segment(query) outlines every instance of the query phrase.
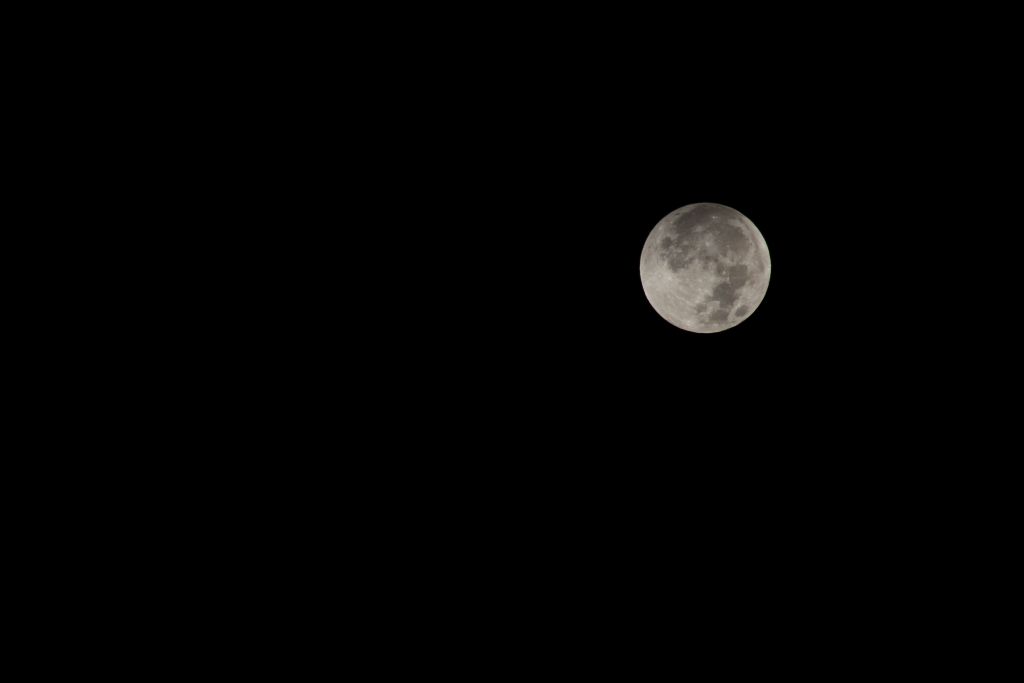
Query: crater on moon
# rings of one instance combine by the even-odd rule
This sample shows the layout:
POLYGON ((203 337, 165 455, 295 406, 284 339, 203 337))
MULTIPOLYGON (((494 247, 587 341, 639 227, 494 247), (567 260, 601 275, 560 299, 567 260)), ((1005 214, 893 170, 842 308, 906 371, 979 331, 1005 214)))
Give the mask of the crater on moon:
POLYGON ((734 209, 718 204, 703 203, 689 205, 670 213, 657 224, 648 237, 641 256, 641 280, 647 298, 657 312, 675 326, 694 332, 717 332, 734 326, 749 316, 763 300, 770 277, 770 258, 764 238, 751 221, 734 209))

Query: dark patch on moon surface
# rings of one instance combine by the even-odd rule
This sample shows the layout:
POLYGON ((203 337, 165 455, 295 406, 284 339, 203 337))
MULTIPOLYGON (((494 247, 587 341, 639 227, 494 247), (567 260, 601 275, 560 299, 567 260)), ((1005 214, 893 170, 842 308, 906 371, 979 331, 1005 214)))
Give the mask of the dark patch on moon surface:
POLYGON ((740 288, 748 281, 748 266, 744 264, 738 264, 730 267, 728 273, 729 283, 735 288, 740 288))
POLYGON ((718 309, 709 316, 709 320, 712 322, 721 323, 727 321, 729 312, 728 309, 718 309))
POLYGON ((714 289, 711 299, 719 302, 721 308, 727 309, 726 311, 730 310, 738 298, 736 291, 733 285, 727 282, 720 282, 714 289))
POLYGON ((686 268, 693 261, 693 257, 689 257, 678 251, 674 251, 668 258, 667 262, 670 269, 675 272, 678 272, 686 268))
POLYGON ((745 305, 741 305, 736 309, 735 314, 738 317, 742 317, 748 314, 748 309, 745 305))
POLYGON ((723 273, 718 273, 718 269, 722 267, 716 255, 703 248, 697 250, 697 255, 704 264, 708 270, 712 270, 720 275, 723 273))
POLYGON ((715 237, 724 252, 730 251, 742 256, 746 255, 750 248, 750 241, 742 228, 727 223, 717 227, 715 237))

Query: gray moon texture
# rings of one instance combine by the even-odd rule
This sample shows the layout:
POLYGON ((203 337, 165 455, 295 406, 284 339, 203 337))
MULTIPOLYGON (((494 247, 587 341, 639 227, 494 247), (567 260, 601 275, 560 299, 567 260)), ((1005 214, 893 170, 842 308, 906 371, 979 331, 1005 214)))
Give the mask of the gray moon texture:
POLYGON ((643 248, 640 264, 641 281, 646 297, 660 316, 680 329, 700 333, 718 332, 734 327, 752 315, 764 298, 770 280, 771 266, 768 248, 761 233, 749 219, 734 209, 720 204, 699 203, 685 206, 664 217, 652 230, 643 248))

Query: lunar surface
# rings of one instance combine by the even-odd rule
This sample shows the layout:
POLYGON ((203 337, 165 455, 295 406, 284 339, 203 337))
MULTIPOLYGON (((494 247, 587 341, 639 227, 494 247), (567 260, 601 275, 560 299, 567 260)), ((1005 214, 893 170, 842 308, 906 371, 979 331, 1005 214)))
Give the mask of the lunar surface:
POLYGON ((666 320, 681 329, 701 333, 717 332, 736 326, 752 314, 764 298, 769 282, 771 265, 767 246, 761 234, 751 221, 734 209, 718 204, 700 203, 685 206, 667 215, 653 228, 642 250, 640 272, 644 291, 653 308, 666 320))

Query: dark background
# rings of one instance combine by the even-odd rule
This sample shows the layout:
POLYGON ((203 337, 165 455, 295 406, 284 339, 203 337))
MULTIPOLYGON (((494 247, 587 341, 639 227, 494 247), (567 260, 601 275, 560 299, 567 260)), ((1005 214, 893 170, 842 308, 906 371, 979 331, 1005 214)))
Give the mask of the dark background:
POLYGON ((35 182, 47 249, 83 271, 37 313, 62 327, 44 337, 58 377, 38 390, 81 417, 55 419, 38 431, 131 453, 54 469, 117 520, 137 520, 164 567, 164 540, 182 545, 183 570, 209 586, 211 567, 251 610, 251 567, 284 567, 300 579, 270 582, 288 592, 339 584, 343 595, 369 596, 381 632, 435 633, 439 614, 473 625, 506 613, 528 621, 530 631, 576 617, 659 644, 695 600, 710 603, 705 633, 734 626, 740 612, 760 638, 802 598, 797 618, 809 625, 847 612, 885 623, 896 608, 928 618, 945 608, 934 596, 965 580, 938 571, 975 563, 981 591, 1010 548, 1001 527, 1019 505, 1013 478, 1020 338, 1013 326, 1019 278, 1015 248, 1016 122, 1002 65, 1014 63, 995 17, 859 15, 751 15, 748 8, 722 17, 500 11, 492 17, 405 9, 380 18, 247 8, 116 23, 120 16, 94 17, 117 41, 60 17, 85 45, 58 56, 26 102, 44 129, 31 173, 58 179, 59 192, 35 182), (763 304, 739 327, 713 335, 686 334, 661 319, 645 300, 638 273, 641 247, 657 221, 682 205, 708 201, 730 205, 758 225, 772 253, 772 278, 763 304), (88 477, 119 493, 108 497, 80 484, 88 477))
MULTIPOLYGON (((800 452, 835 442, 910 444, 964 422, 965 405, 992 394, 975 383, 1010 374, 1014 331, 992 324, 1011 313, 1017 277, 1010 259, 1016 137, 1001 65, 1010 61, 991 17, 960 18, 956 42, 947 31, 953 17, 849 14, 818 18, 748 11, 728 20, 711 12, 589 14, 514 12, 470 18, 433 8, 389 18, 352 13, 334 22, 257 10, 144 26, 58 70, 75 89, 49 115, 76 110, 73 163, 58 171, 101 178, 104 192, 83 191, 77 206, 101 209, 109 222, 132 226, 155 205, 160 229, 102 243, 133 245, 147 257, 124 262, 137 271, 166 273, 158 293, 172 315, 155 317, 155 338, 175 340, 185 354, 210 354, 226 371, 223 385, 250 391, 320 375, 373 416, 389 406, 455 442, 487 444, 482 432, 533 444, 577 444, 583 451, 612 443, 651 443, 639 452, 713 451, 728 442, 736 453, 762 452, 768 443, 800 452), (686 334, 660 319, 644 298, 638 275, 639 253, 650 229, 671 210, 700 201, 721 202, 746 214, 766 237, 774 267, 762 307, 739 327, 713 335, 686 334), (275 359, 262 374, 251 372, 256 357, 275 359), (166 324, 181 315, 192 324, 166 324)), ((297 394, 316 403, 320 387, 297 394)))
MULTIPOLYGON (((1007 144, 1000 91, 988 66, 968 66, 948 46, 873 30, 869 49, 853 32, 751 42, 704 27, 678 33, 651 25, 629 39, 571 27, 546 42, 533 31, 480 34, 391 61, 379 53, 363 79, 377 99, 350 103, 373 123, 346 131, 366 152, 348 168, 374 188, 372 207, 340 239, 358 239, 353 271, 368 279, 342 296, 360 301, 376 324, 368 330, 334 322, 367 343, 365 353, 346 359, 345 414, 372 419, 374 449, 395 452, 375 481, 400 508, 423 512, 425 529, 454 530, 452 543, 520 534, 570 557, 603 544, 636 549, 651 562, 678 560, 679 547, 661 545, 683 531, 704 551, 738 542, 751 553, 821 553, 837 561, 859 537, 900 552, 950 529, 966 511, 997 520, 1009 502, 995 474, 1013 466, 999 437, 1011 409, 985 385, 1014 372, 1014 333, 985 324, 1003 308, 1007 275, 990 237, 1009 233, 997 216, 1017 191, 997 160, 1007 144), (772 256, 772 276, 765 300, 747 322, 717 335, 691 335, 664 322, 645 300, 638 273, 641 247, 654 224, 674 209, 701 200, 724 203, 746 214, 764 234, 772 256)), ((375 469, 379 461, 368 457, 353 466, 375 469)))
POLYGON ((409 240, 409 254, 394 253, 394 291, 415 319, 397 320, 399 342, 445 357, 453 379, 495 396, 527 394, 536 409, 555 401, 563 412, 606 409, 642 423, 644 410, 670 406, 690 437, 737 434, 733 426, 762 418, 775 425, 813 415, 848 420, 828 403, 850 406, 868 383, 902 384, 901 377, 921 370, 925 342, 944 347, 951 332, 949 301, 962 295, 955 276, 942 268, 963 230, 947 197, 971 192, 958 171, 967 161, 951 155, 955 137, 935 145, 926 132, 936 103, 907 96, 901 87, 881 81, 859 86, 836 67, 816 79, 798 77, 782 64, 770 69, 728 62, 691 74, 680 60, 655 57, 612 70, 598 61, 569 76, 547 76, 540 67, 516 81, 503 72, 416 90, 417 97, 437 103, 433 113, 402 105, 395 113, 387 188, 380 206, 392 238, 409 240), (763 231, 773 257, 770 291, 758 313, 732 331, 706 336, 677 331, 655 314, 644 298, 638 275, 639 250, 654 224, 673 209, 698 201, 722 202, 743 212, 763 231), (789 419, 778 400, 795 407, 789 419), (743 406, 741 420, 728 406, 743 406), (568 392, 558 400, 546 389, 568 392))
MULTIPOLYGON (((725 30, 715 20, 669 21, 614 17, 579 23, 552 16, 439 38, 410 29, 392 42, 403 49, 359 52, 348 64, 339 97, 355 120, 341 128, 339 196, 360 195, 372 205, 339 238, 358 284, 340 295, 377 321, 369 330, 345 331, 367 342, 375 373, 361 387, 374 409, 394 407, 428 442, 471 453, 511 450, 540 467, 522 476, 568 482, 579 476, 639 481, 657 491, 706 471, 707 492, 750 477, 751 492, 808 488, 826 496, 884 481, 901 490, 920 478, 973 469, 948 452, 996 452, 991 429, 1007 408, 980 385, 1010 371, 1014 333, 985 324, 1001 316, 1013 278, 997 243, 1011 232, 999 217, 1016 190, 1002 160, 1013 144, 997 46, 974 52, 952 45, 941 31, 889 16, 852 24, 847 32, 828 22, 817 30, 761 31, 755 16, 725 30), (657 221, 676 208, 699 201, 723 202, 747 215, 763 233, 772 255, 772 279, 764 302, 746 322, 724 333, 697 336, 674 328, 655 314, 643 295, 637 267, 643 242, 657 221)), ((455 470, 478 456, 452 456, 455 470)))
POLYGON ((221 15, 140 29, 57 69, 69 82, 64 105, 47 110, 59 124, 70 110, 83 112, 68 137, 74 163, 57 171, 101 180, 72 204, 117 225, 100 245, 154 288, 129 288, 144 325, 134 321, 117 349, 166 345, 158 368, 193 393, 203 424, 292 449, 339 441, 350 448, 399 449, 394 463, 371 456, 344 459, 382 485, 506 500, 518 490, 540 490, 551 504, 581 495, 624 497, 632 505, 675 500, 678 486, 735 510, 793 493, 840 500, 877 485, 904 492, 925 477, 987 477, 1004 462, 995 437, 1010 408, 986 382, 1015 387, 1017 333, 1005 324, 1019 279, 1012 258, 1015 132, 1002 66, 1007 43, 990 37, 995 21, 964 22, 957 36, 977 36, 977 50, 951 40, 939 17, 821 17, 812 31, 796 16, 565 15, 520 13, 471 20, 432 9, 389 17, 348 16, 338 21, 254 11, 221 15), (638 273, 641 247, 653 226, 674 208, 705 201, 724 203, 749 216, 766 238, 774 265, 766 299, 746 322, 721 334, 691 335, 664 322, 645 300, 638 273), (142 232, 135 227, 156 207, 157 228, 142 232), (120 259, 125 244, 144 258, 120 259))

